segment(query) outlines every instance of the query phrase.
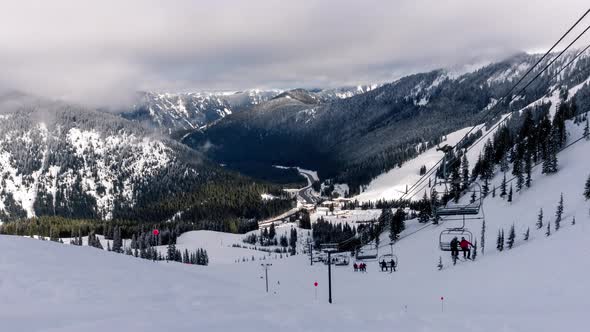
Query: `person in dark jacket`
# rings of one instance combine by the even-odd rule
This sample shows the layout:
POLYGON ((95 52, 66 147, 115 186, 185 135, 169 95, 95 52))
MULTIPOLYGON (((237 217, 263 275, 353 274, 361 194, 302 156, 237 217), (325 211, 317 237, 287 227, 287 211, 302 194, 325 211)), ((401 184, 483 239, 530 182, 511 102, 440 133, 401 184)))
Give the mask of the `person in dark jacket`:
POLYGON ((451 255, 454 259, 458 257, 459 253, 458 249, 459 245, 459 242, 456 236, 451 241, 450 243, 451 255))
POLYGON ((463 252, 464 256, 465 259, 469 259, 471 258, 470 251, 470 246, 473 247, 473 244, 472 244, 463 237, 462 238, 459 244, 460 247, 463 252))
POLYGON ((383 271, 387 271, 387 264, 385 260, 383 259, 380 263, 382 273, 383 271))
POLYGON ((394 259, 392 258, 390 262, 391 268, 391 272, 395 272, 396 270, 396 264, 394 259))

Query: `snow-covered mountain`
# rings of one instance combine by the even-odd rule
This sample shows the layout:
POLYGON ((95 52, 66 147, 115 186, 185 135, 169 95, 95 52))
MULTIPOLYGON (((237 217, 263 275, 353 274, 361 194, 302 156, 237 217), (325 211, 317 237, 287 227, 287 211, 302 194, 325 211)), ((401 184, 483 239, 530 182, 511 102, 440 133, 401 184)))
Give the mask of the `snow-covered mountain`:
POLYGON ((122 116, 127 119, 144 123, 169 133, 179 130, 186 130, 199 128, 218 120, 229 114, 245 109, 270 99, 282 91, 276 90, 249 90, 241 92, 206 92, 184 93, 159 93, 147 92, 139 94, 138 101, 130 111, 123 112, 122 116))
MULTIPOLYGON (((209 156, 220 163, 245 162, 302 166, 319 171, 322 178, 333 178, 340 183, 348 183, 354 192, 380 174, 396 167, 423 151, 425 146, 439 143, 444 135, 480 121, 482 113, 490 109, 542 55, 519 54, 501 61, 466 71, 437 70, 407 76, 369 91, 347 98, 318 103, 303 91, 284 93, 267 102, 252 108, 250 112, 231 115, 202 132, 184 137, 183 142, 191 146, 211 142, 216 148, 209 151, 209 156)), ((572 87, 586 82, 590 75, 590 52, 586 51, 558 76, 554 75, 573 58, 578 50, 568 52, 556 61, 521 95, 515 96, 510 105, 503 103, 496 108, 501 112, 523 108, 561 86, 572 87)), ((590 102, 587 98, 576 98, 579 107, 589 107, 590 102)), ((550 57, 545 59, 539 69, 551 61, 550 57)), ((590 89, 582 84, 581 90, 590 89)), ((536 69, 530 77, 538 74, 536 69)))
MULTIPOLYGON (((235 212, 226 207, 227 197, 237 191, 252 193, 262 204, 261 194, 271 190, 209 162, 198 152, 167 138, 157 135, 139 125, 115 115, 81 108, 62 103, 16 95, 4 96, 0 103, 3 112, 0 118, 0 221, 39 216, 55 216, 104 220, 116 219, 161 221, 166 220, 179 211, 185 211, 184 216, 194 221, 207 218, 207 214, 222 209, 221 214, 228 214, 228 218, 242 217, 239 206, 235 212), (209 193, 217 191, 224 193, 219 198, 220 202, 210 201, 211 206, 199 202, 208 195, 205 191, 205 183, 209 193), (14 108, 8 108, 8 104, 21 105, 14 108)), ((253 218, 265 206, 260 204, 249 209, 249 218, 253 218)), ((261 217, 266 217, 270 212, 262 212, 261 217)))
POLYGON ((0 175, 1 179, 0 212, 5 218, 32 217, 44 214, 109 219, 126 207, 132 207, 142 200, 142 190, 162 180, 154 180, 174 170, 182 171, 178 178, 186 181, 200 177, 197 164, 183 159, 181 153, 188 155, 193 153, 171 142, 149 136, 145 130, 115 116, 57 104, 48 104, 38 109, 23 109, 3 115, 0 119, 0 127, 3 134, 0 138, 0 175))
POLYGON ((169 134, 177 131, 201 128, 221 119, 230 114, 244 111, 277 97, 297 94, 302 98, 305 93, 307 100, 316 103, 320 103, 347 98, 369 91, 377 87, 377 85, 369 86, 345 87, 330 89, 314 89, 310 90, 298 89, 286 91, 274 89, 268 90, 254 89, 235 92, 202 92, 180 93, 161 93, 147 92, 139 94, 138 101, 130 111, 126 111, 121 114, 124 118, 143 123, 156 128, 169 134))

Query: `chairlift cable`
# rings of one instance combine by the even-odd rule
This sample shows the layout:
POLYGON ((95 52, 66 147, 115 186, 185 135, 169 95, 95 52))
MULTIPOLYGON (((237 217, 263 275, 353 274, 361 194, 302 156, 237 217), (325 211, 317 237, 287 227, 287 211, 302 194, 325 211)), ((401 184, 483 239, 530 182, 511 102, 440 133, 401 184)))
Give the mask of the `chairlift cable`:
MULTIPOLYGON (((513 91, 532 70, 537 67, 564 38, 586 17, 589 12, 590 14, 590 8, 561 36, 558 41, 554 43, 552 47, 529 69, 509 91, 508 95, 513 91)), ((430 178, 432 171, 444 160, 444 156, 426 173, 403 194, 400 200, 404 199, 405 196, 428 177, 430 178)), ((460 143, 465 140, 470 133, 477 127, 482 123, 476 123, 464 136, 453 148, 454 148, 460 143)), ((563 54, 573 43, 572 41, 569 46, 564 49, 560 54, 553 59, 553 62, 563 54)), ((493 107, 486 112, 488 113, 498 105, 500 104, 500 100, 504 98, 504 97, 497 101, 493 107)), ((574 41, 574 42, 578 40, 588 29, 587 27, 574 41)), ((540 76, 538 75, 526 85, 525 88, 529 86, 529 85, 540 76)), ((523 88, 521 91, 525 90, 523 88)), ((520 92, 516 94, 517 96, 520 92)), ((509 112, 511 113, 515 111, 509 112)), ((472 144, 472 146, 476 144, 472 144)))

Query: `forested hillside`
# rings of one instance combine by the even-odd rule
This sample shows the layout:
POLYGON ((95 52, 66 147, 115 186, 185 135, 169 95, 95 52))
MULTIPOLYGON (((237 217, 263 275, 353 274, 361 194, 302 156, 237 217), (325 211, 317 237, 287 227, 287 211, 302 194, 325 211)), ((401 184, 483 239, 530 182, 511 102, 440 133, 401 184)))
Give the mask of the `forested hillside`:
POLYGON ((202 228, 238 231, 238 220, 264 218, 292 207, 291 199, 283 196, 279 187, 264 183, 258 183, 209 162, 199 153, 171 140, 156 136, 140 126, 116 116, 65 104, 27 97, 23 104, 7 101, 20 95, 3 96, 4 112, 0 119, 0 178, 0 219, 4 221, 39 216, 56 216, 97 220, 133 220, 141 222, 162 222, 174 216, 178 220, 193 222, 202 228), (265 201, 260 196, 265 193, 271 193, 279 198, 265 201))
MULTIPOLYGON (((336 182, 348 183, 353 194, 358 192, 361 185, 367 184, 373 178, 413 157, 430 146, 439 143, 445 134, 467 126, 479 123, 483 112, 492 107, 541 56, 537 55, 520 54, 501 62, 492 64, 469 73, 453 73, 442 70, 408 76, 374 90, 349 98, 319 105, 311 103, 306 99, 286 96, 258 105, 250 112, 228 116, 203 132, 197 132, 184 138, 183 142, 195 148, 206 143, 214 147, 207 154, 216 161, 231 163, 235 161, 287 165, 297 165, 318 170, 323 178, 334 178, 336 182)), ((552 65, 523 94, 507 98, 513 102, 496 105, 497 109, 504 111, 519 109, 540 98, 550 90, 563 85, 571 87, 585 82, 590 75, 590 59, 588 51, 569 68, 554 78, 554 74, 566 63, 572 59, 576 51, 567 53, 552 65)), ((575 102, 580 107, 587 105, 588 86, 584 86, 575 102)), ((549 63, 551 57, 542 63, 549 63)))

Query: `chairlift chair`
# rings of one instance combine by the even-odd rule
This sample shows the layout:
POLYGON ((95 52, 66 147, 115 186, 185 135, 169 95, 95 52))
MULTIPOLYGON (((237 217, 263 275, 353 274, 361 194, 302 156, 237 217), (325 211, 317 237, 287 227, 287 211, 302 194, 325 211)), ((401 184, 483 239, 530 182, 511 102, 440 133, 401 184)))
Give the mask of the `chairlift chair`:
POLYGON ((348 256, 346 255, 338 255, 334 257, 333 256, 333 261, 334 265, 339 266, 345 266, 349 265, 350 260, 348 256))
POLYGON ((380 255, 378 261, 380 267, 381 262, 385 261, 388 269, 391 269, 391 260, 393 259, 394 262, 396 267, 398 266, 398 259, 396 255, 392 254, 382 254, 384 255, 380 255))
MULTIPOLYGON (((473 234, 465 227, 466 220, 485 220, 485 214, 483 208, 483 198, 481 186, 476 182, 471 184, 472 189, 468 190, 475 196, 475 200, 469 204, 461 203, 456 203, 451 200, 440 206, 437 206, 435 200, 432 200, 432 210, 435 218, 443 221, 458 220, 462 221, 461 227, 448 228, 440 233, 439 238, 439 246, 442 251, 451 251, 451 247, 450 243, 455 236, 460 240, 463 236, 467 241, 472 242, 473 238, 473 234)), ((443 193, 443 197, 447 197, 451 196, 448 184, 454 184, 449 181, 444 181, 445 191, 443 193)), ((436 186, 433 186, 431 196, 432 198, 435 191, 436 186)))
POLYGON ((439 236, 439 246, 442 251, 451 251, 451 241, 456 237, 460 241, 462 237, 471 243, 473 243, 473 235, 468 229, 464 228, 450 228, 441 232, 439 236))
MULTIPOLYGON (((483 203, 483 198, 481 186, 476 182, 472 184, 473 188, 468 191, 475 194, 476 198, 473 203, 456 203, 450 200, 443 205, 437 205, 434 199, 432 202, 432 209, 435 218, 443 218, 446 220, 483 219, 480 217, 476 217, 481 213, 483 213, 482 209, 483 203), (466 216, 472 216, 467 218, 466 216)), ((449 197, 451 193, 447 184, 452 182, 444 182, 445 189, 442 198, 449 197)), ((436 186, 432 186, 431 197, 433 197, 436 190, 436 186)))
POLYGON ((356 254, 356 260, 363 261, 372 261, 377 259, 378 257, 378 249, 360 249, 356 254))

